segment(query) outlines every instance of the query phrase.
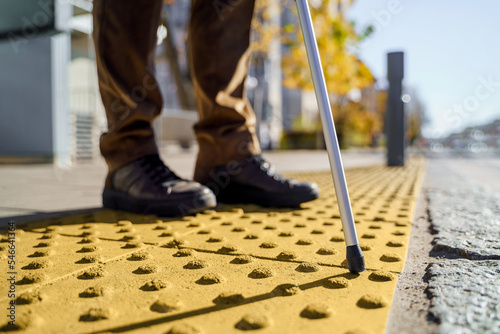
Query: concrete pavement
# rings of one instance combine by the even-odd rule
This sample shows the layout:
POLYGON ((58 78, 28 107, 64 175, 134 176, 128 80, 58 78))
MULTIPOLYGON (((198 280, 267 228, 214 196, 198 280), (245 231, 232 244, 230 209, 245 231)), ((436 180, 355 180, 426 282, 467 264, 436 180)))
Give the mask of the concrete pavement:
MULTIPOLYGON (((28 219, 31 214, 48 214, 57 211, 79 210, 100 207, 102 187, 106 176, 106 165, 102 159, 97 159, 91 163, 81 163, 71 166, 35 165, 0 165, 0 228, 2 223, 7 221, 1 217, 24 216, 28 219)), ((279 151, 277 152, 267 152, 264 156, 282 172, 311 170, 329 170, 328 156, 325 151, 279 151)), ((196 157, 196 147, 188 151, 179 149, 176 145, 163 146, 161 153, 168 165, 181 177, 192 178, 196 157)), ((380 164, 384 163, 384 156, 382 152, 351 151, 343 155, 345 167, 363 166, 380 164)), ((24 219, 18 217, 18 221, 24 219)))
MULTIPOLYGON (((399 278, 386 329, 386 333, 499 333, 500 324, 499 245, 500 159, 496 157, 461 158, 450 156, 442 157, 434 155, 427 158, 427 166, 411 232, 407 258, 404 269, 399 278)), ((19 222, 52 215, 56 211, 78 210, 100 207, 100 193, 105 174, 105 164, 101 161, 91 164, 82 164, 65 169, 55 168, 49 165, 13 166, 0 166, 0 223, 5 223, 14 215, 19 222)), ((266 157, 282 171, 307 170, 328 170, 328 160, 325 152, 304 151, 267 153, 266 157)), ((181 176, 190 177, 195 159, 194 152, 182 152, 173 148, 165 148, 163 155, 169 157, 170 164, 181 176)), ((382 153, 349 152, 343 154, 345 167, 383 164, 386 160, 382 153)))
POLYGON ((428 283, 427 292, 431 301, 430 316, 439 323, 438 333, 500 333, 500 160, 496 158, 475 159, 455 157, 439 158, 428 159, 428 173, 429 181, 424 189, 427 203, 428 216, 431 223, 430 231, 433 235, 430 263, 426 269, 425 279, 428 283))
MULTIPOLYGON (((291 210, 250 206, 221 206, 216 210, 190 217, 161 220, 155 217, 105 210, 19 223, 17 227, 17 302, 17 327, 0 326, 0 330, 14 329, 28 333, 132 332, 143 333, 188 333, 201 331, 205 333, 238 333, 242 330, 260 329, 262 333, 319 333, 384 332, 397 276, 403 267, 415 200, 418 194, 423 165, 421 160, 412 160, 408 167, 393 169, 381 166, 351 168, 346 171, 357 227, 368 270, 358 275, 349 274, 345 266, 345 244, 329 171, 291 172, 290 176, 318 183, 323 195, 319 199, 291 210)), ((6 305, 8 285, 0 288, 0 305, 6 305)), ((295 160, 311 158, 302 152, 295 152, 295 160)), ((0 255, 6 261, 6 248, 2 247, 0 255)), ((3 260, 0 269, 4 269, 7 262, 3 260)))
POLYGON ((500 333, 500 273, 499 268, 500 228, 500 157, 489 155, 474 155, 464 156, 448 154, 428 154, 426 160, 426 171, 415 215, 405 267, 399 278, 388 323, 387 333, 500 333))

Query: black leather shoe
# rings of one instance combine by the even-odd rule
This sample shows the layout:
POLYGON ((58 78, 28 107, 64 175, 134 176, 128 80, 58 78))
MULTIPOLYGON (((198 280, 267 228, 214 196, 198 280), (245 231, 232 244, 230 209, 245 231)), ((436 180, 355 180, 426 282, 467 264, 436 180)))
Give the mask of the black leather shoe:
POLYGON ((260 155, 256 155, 238 163, 216 168, 209 174, 211 181, 204 184, 214 192, 219 202, 228 203, 238 203, 255 204, 263 206, 290 207, 295 207, 304 202, 311 201, 319 197, 320 192, 318 186, 312 183, 302 182, 292 179, 288 179, 281 175, 276 173, 273 166, 264 160, 260 155))
POLYGON ((162 216, 185 215, 195 213, 216 206, 216 198, 210 189, 194 181, 185 180, 180 178, 166 167, 158 155, 148 155, 122 167, 110 175, 103 193, 103 207, 145 214, 151 214, 162 216))

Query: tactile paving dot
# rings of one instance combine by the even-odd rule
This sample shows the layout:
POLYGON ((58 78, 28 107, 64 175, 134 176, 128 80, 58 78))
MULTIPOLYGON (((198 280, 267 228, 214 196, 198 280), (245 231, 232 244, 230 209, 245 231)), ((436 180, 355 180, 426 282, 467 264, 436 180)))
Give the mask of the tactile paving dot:
POLYGON ((269 326, 270 324, 270 320, 265 316, 261 314, 245 314, 241 319, 235 326, 235 328, 245 331, 261 329, 269 326))
MULTIPOLYGON (((247 330, 256 330, 260 333, 331 333, 333 328, 340 333, 383 333, 398 274, 403 268, 416 198, 423 169, 423 160, 413 158, 404 168, 362 167, 345 170, 358 234, 368 270, 360 275, 350 274, 345 267, 345 241, 330 172, 293 172, 286 176, 317 183, 322 192, 321 198, 295 209, 264 208, 252 205, 238 206, 223 205, 216 211, 210 210, 195 216, 168 219, 108 210, 35 222, 18 229, 18 257, 17 294, 19 321, 18 331, 25 333, 110 332, 157 333, 240 333, 247 330)), ((5 267, 7 251, 6 235, 3 231, 0 244, 1 270, 5 267)), ((0 285, 0 305, 7 303, 7 286, 0 285)))

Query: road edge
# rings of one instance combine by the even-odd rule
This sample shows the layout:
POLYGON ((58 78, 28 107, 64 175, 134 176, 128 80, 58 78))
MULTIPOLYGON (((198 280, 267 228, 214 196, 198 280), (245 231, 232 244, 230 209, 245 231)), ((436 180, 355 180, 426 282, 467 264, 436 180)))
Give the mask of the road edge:
POLYGON ((431 223, 429 219, 426 192, 429 185, 428 165, 427 162, 424 172, 414 213, 404 269, 399 276, 392 302, 390 312, 387 320, 386 331, 387 334, 413 333, 417 334, 426 333, 436 333, 438 324, 429 319, 430 300, 426 292, 428 284, 425 280, 426 268, 434 259, 429 256, 432 246, 432 242, 434 237, 430 232, 431 223))

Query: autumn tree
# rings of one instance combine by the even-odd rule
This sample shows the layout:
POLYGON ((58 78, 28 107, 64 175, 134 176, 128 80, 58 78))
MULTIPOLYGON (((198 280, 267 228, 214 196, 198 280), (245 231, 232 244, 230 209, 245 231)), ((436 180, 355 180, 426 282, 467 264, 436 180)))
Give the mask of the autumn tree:
MULTIPOLYGON (((370 33, 372 28, 368 27, 361 33, 357 32, 353 22, 348 21, 345 17, 345 11, 352 4, 353 0, 322 0, 310 4, 310 8, 327 87, 331 97, 332 111, 336 126, 339 142, 343 146, 345 134, 348 129, 351 115, 354 105, 350 102, 349 93, 356 89, 361 89, 373 85, 375 79, 367 67, 352 51, 353 47, 370 33)), ((283 40, 288 49, 283 58, 284 85, 290 88, 313 89, 307 56, 299 24, 290 24, 285 27, 283 40)), ((373 121, 374 116, 365 110, 361 113, 357 113, 356 117, 369 116, 366 120, 368 124, 373 121)))
MULTIPOLYGON (((274 38, 281 36, 281 27, 273 21, 272 15, 280 15, 280 7, 275 0, 255 0, 255 6, 251 29, 252 57, 254 64, 261 65, 268 56, 271 44, 274 38)), ((287 0, 281 1, 282 2, 288 2, 287 0)))

